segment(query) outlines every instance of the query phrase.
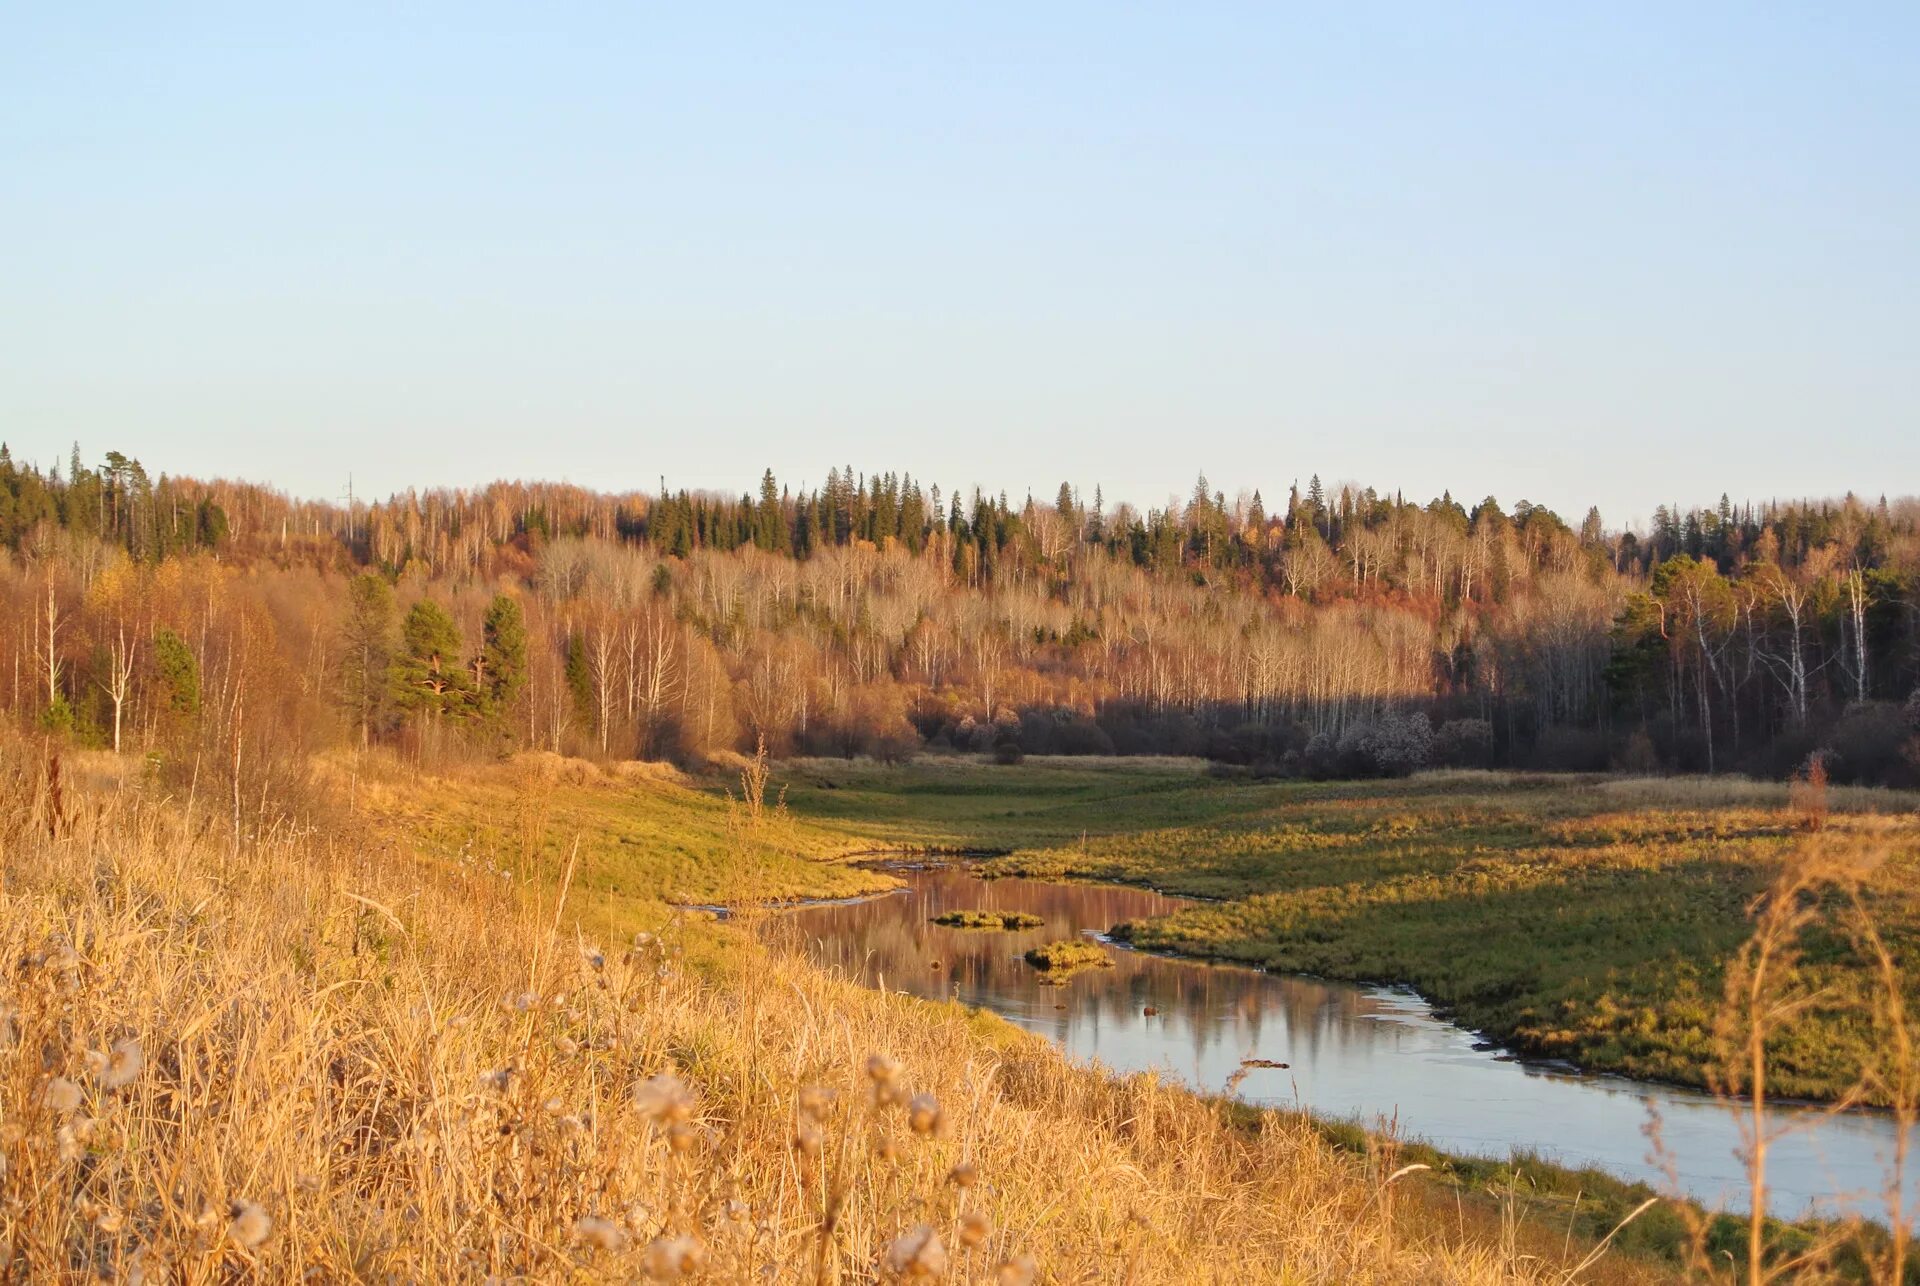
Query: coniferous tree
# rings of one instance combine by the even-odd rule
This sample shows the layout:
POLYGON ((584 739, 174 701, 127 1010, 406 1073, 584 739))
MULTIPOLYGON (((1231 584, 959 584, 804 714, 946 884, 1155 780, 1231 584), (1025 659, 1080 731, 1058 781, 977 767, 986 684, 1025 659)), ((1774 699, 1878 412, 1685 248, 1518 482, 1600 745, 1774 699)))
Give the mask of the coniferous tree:
POLYGON ((373 731, 380 721, 390 693, 391 637, 394 607, 391 589, 382 577, 369 573, 356 577, 349 585, 347 614, 341 630, 346 656, 343 670, 345 703, 359 729, 362 746, 370 743, 373 731))
POLYGON ((474 689, 485 713, 497 715, 509 708, 524 686, 527 673, 527 637, 523 615, 519 603, 503 593, 493 599, 483 619, 481 648, 474 662, 474 689))
POLYGON ((190 719, 198 714, 201 700, 199 666, 190 648, 173 630, 163 627, 154 632, 152 660, 160 709, 171 719, 190 719))
POLYGON ((402 624, 400 648, 392 667, 394 700, 404 710, 423 713, 437 724, 444 717, 468 712, 474 694, 461 660, 461 642, 458 628, 446 609, 430 599, 423 599, 411 608, 402 624))

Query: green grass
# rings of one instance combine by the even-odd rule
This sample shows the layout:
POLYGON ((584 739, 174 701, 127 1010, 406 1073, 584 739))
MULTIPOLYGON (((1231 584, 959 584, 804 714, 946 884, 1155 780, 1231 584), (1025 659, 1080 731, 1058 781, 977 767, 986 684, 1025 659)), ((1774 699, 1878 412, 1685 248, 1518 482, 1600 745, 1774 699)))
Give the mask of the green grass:
POLYGON ((526 757, 511 764, 407 781, 361 782, 361 805, 396 836, 425 851, 550 897, 572 862, 569 904, 612 933, 656 925, 678 905, 780 903, 804 898, 857 896, 895 886, 893 877, 851 864, 849 857, 870 844, 770 807, 756 824, 712 782, 697 783, 665 769, 637 766, 603 772, 581 763, 526 757))

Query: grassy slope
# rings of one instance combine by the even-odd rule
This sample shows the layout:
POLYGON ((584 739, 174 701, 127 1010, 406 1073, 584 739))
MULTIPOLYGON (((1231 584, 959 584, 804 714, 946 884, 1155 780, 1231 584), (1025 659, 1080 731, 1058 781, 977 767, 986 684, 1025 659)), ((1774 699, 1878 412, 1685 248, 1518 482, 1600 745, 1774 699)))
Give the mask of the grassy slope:
MULTIPOLYGON (((1587 1251, 1577 1234, 1482 1198, 1463 1203, 1414 1179, 1383 1187, 1390 1165, 1331 1148, 1304 1120, 1219 1107, 1143 1076, 1118 1081, 1070 1066, 1046 1043, 953 1007, 913 1002, 842 983, 714 927, 700 932, 731 943, 709 974, 684 968, 675 931, 636 954, 577 950, 575 900, 556 908, 552 886, 515 893, 482 866, 388 845, 322 810, 314 832, 271 829, 240 844, 129 781, 113 792, 69 794, 52 822, 45 776, 17 745, 0 751, 0 957, 27 963, 5 983, 9 1048, 0 1069, 0 1263, 26 1278, 164 1276, 192 1279, 465 1280, 633 1280, 657 1237, 698 1236, 715 1280, 812 1280, 815 1253, 825 1250, 829 1280, 868 1280, 894 1237, 924 1221, 948 1243, 960 1280, 982 1280, 1002 1255, 1034 1254, 1047 1281, 1332 1281, 1558 1281, 1587 1251), (891 1052, 914 1088, 938 1095, 946 1122, 937 1138, 915 1138, 895 1108, 869 1116, 861 1064, 872 1051, 891 1052), (685 1151, 672 1151, 627 1092, 639 1080, 670 1071, 693 1096, 685 1151), (119 1039, 139 1042, 144 1064, 123 1088, 95 1085, 84 1054, 119 1039), (817 1158, 792 1148, 800 1089, 837 1088, 817 1158), (265 1241, 243 1246, 226 1224, 230 1202, 256 1202, 272 1224, 265 1241), (959 1251, 962 1212, 984 1214, 991 1228, 979 1249, 959 1251), (962 1191, 941 1179, 961 1159, 976 1165, 982 1182, 962 1191), (53 1076, 77 1082, 78 1106, 49 1097, 53 1076), (821 1208, 832 1203, 835 1235, 821 1241, 821 1208)), ((1587 1280, 1647 1281, 1657 1269, 1611 1256, 1587 1280)))
POLYGON ((624 930, 663 919, 672 904, 738 903, 856 895, 892 887, 892 878, 848 864, 845 857, 872 844, 841 829, 824 829, 768 807, 759 825, 748 824, 743 810, 728 801, 722 780, 692 781, 665 767, 635 764, 604 772, 583 763, 532 754, 503 765, 432 777, 406 775, 390 763, 371 764, 372 777, 356 783, 357 802, 396 842, 517 883, 551 889, 573 861, 573 897, 595 926, 624 930))
MULTIPOLYGON (((848 833, 885 834, 893 843, 960 846, 1010 853, 991 869, 1038 876, 1126 880, 1225 900, 1131 928, 1137 943, 1336 977, 1411 982, 1463 1021, 1531 1051, 1610 1071, 1700 1085, 1713 1054, 1710 1025, 1721 991, 1721 964, 1748 934, 1746 907, 1800 836, 1784 813, 1785 789, 1755 785, 1455 774, 1384 783, 1256 783, 1215 780, 1180 762, 1098 764, 1030 761, 1015 768, 957 762, 888 769, 817 762, 795 765, 789 803, 797 817, 848 833)), ((1849 1087, 1874 1031, 1861 1017, 1868 976, 1837 943, 1818 943, 1806 966, 1831 988, 1832 1004, 1812 1013, 1774 1047, 1775 1091, 1830 1098, 1849 1087)), ((1836 807, 1910 813, 1887 820, 1889 859, 1870 881, 1875 909, 1896 953, 1920 946, 1920 826, 1910 814, 1917 800, 1871 792, 1836 792, 1836 807)), ((1843 810, 1833 828, 1843 833, 1864 823, 1843 810)))

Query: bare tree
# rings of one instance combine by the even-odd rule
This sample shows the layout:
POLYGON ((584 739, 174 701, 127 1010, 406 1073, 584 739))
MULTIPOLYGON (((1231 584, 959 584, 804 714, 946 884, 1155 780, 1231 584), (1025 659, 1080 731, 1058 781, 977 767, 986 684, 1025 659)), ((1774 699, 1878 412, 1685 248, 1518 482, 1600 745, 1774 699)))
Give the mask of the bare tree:
POLYGON ((115 633, 109 645, 109 666, 106 679, 97 681, 108 696, 113 706, 113 748, 116 754, 122 750, 123 711, 131 689, 138 635, 130 639, 124 620, 117 624, 115 633))

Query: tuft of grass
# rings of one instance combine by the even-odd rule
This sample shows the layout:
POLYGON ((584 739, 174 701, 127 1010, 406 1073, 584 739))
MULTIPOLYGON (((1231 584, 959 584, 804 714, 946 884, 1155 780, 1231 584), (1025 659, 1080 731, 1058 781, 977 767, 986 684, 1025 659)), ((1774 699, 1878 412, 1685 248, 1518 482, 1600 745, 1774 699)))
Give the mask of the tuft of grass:
POLYGON ((1028 950, 1024 955, 1026 962, 1041 970, 1056 973, 1069 972, 1087 968, 1111 967, 1115 964, 1111 954, 1097 943, 1087 938, 1071 938, 1048 943, 1028 950))
POLYGON ((931 918, 933 923, 946 927, 970 929, 1017 931, 1041 927, 1045 924, 1043 917, 1027 912, 968 909, 951 911, 931 918))

